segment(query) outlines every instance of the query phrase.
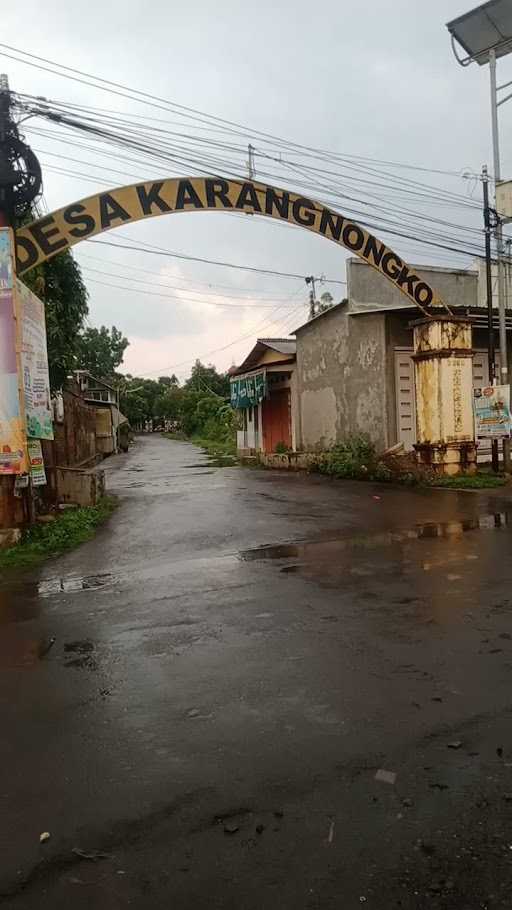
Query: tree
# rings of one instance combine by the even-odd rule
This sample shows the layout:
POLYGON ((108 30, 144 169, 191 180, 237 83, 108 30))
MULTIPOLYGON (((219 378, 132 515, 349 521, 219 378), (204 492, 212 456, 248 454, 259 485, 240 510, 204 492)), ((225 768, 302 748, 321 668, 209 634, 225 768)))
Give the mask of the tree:
POLYGON ((177 387, 179 386, 179 380, 174 373, 171 377, 163 376, 159 377, 158 382, 161 385, 165 386, 166 388, 177 387))
POLYGON ((193 391, 216 395, 227 398, 230 393, 230 383, 228 374, 219 374, 215 368, 211 363, 207 366, 203 364, 197 359, 192 369, 190 378, 185 383, 184 388, 189 391, 193 391))
POLYGON ((334 304, 334 300, 330 292, 326 291, 321 295, 319 303, 317 305, 317 313, 322 313, 331 308, 334 304))
POLYGON ((80 335, 88 309, 88 296, 80 268, 70 252, 66 251, 57 255, 23 276, 23 281, 45 304, 50 383, 52 389, 57 389, 64 385, 67 377, 76 367, 76 356, 78 352, 80 335))
POLYGON ((78 368, 87 370, 97 378, 106 380, 112 377, 118 366, 122 363, 124 352, 130 343, 114 325, 110 330, 104 326, 100 328, 88 328, 79 336, 78 355, 78 368))

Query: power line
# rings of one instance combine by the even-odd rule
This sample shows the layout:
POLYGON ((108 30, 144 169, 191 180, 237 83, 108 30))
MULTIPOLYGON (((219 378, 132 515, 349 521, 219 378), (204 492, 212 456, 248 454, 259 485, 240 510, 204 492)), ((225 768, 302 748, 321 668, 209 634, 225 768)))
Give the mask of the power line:
MULTIPOLYGON (((246 334, 235 339, 222 347, 205 352, 177 363, 172 364, 152 371, 141 373, 141 376, 163 375, 167 372, 175 369, 199 359, 201 360, 214 354, 222 352, 250 337, 254 337, 254 333, 260 331, 265 327, 273 323, 272 319, 267 319, 262 323, 255 326, 246 334)), ((294 312, 297 312, 304 307, 301 303, 294 312)))
MULTIPOLYGON (((135 288, 128 286, 116 284, 87 276, 87 281, 108 287, 116 288, 125 291, 138 294, 143 294, 147 296, 155 296, 166 299, 178 301, 183 304, 192 303, 190 304, 198 303, 209 306, 214 306, 220 308, 253 309, 268 308, 273 309, 276 303, 263 303, 255 302, 251 304, 239 304, 215 302, 198 298, 184 298, 174 295, 165 294, 144 289, 135 288)), ((281 309, 293 304, 281 303, 281 309)), ((99 270, 91 269, 102 274, 109 274, 99 270)), ((138 281, 138 279, 129 278, 130 281, 138 281)), ((90 267, 85 267, 88 272, 90 267)), ((118 278, 123 276, 112 276, 118 278)), ((146 286, 146 282, 142 282, 146 286)), ((165 287, 165 285, 160 286, 165 287)))
MULTIPOLYGON (((109 241, 101 240, 90 240, 85 241, 93 245, 106 245, 122 249, 131 250, 188 261, 197 262, 267 275, 272 277, 276 277, 288 279, 299 279, 304 281, 306 276, 295 273, 287 273, 268 269, 264 269, 221 261, 215 260, 178 253, 149 245, 143 246, 120 244, 109 241)), ((346 285, 346 281, 335 279, 322 278, 327 283, 346 285)))

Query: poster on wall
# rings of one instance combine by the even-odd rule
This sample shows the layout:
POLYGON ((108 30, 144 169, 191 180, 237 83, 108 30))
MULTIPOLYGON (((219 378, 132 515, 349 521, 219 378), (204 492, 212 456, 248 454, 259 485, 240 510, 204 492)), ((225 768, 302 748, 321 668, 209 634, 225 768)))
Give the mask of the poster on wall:
POLYGON ((38 439, 54 439, 53 432, 48 363, 45 315, 44 303, 17 278, 16 282, 17 310, 22 333, 21 346, 21 366, 23 381, 27 436, 38 439))
POLYGON ((510 391, 510 385, 499 385, 480 388, 474 388, 474 395, 475 433, 477 439, 495 439, 509 437, 511 432, 510 391))
POLYGON ((17 337, 17 322, 15 318, 12 258, 12 236, 9 228, 0 228, 0 475, 25 473, 28 468, 26 453, 26 436, 20 398, 20 389, 18 377, 18 362, 17 349, 19 341, 17 337))
POLYGON ((38 486, 45 485, 47 481, 45 471, 44 462, 41 445, 41 441, 37 439, 28 439, 28 450, 30 466, 30 473, 33 486, 38 486))

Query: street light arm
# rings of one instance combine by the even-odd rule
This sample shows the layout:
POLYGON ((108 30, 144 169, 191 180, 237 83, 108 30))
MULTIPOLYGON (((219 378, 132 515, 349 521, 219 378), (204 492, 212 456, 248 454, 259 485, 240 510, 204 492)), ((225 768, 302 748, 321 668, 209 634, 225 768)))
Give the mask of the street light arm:
POLYGON ((456 40, 453 34, 451 34, 451 44, 453 53, 457 61, 461 66, 465 67, 469 65, 474 60, 471 57, 461 58, 458 53, 456 47, 456 43, 455 45, 456 40))

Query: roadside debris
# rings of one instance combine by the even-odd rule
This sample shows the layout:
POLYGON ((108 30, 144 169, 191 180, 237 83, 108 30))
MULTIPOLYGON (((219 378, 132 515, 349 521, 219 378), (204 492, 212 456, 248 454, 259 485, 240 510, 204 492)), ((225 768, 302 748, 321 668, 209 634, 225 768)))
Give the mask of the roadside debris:
POLYGON ((224 833, 230 835, 238 832, 240 827, 236 824, 231 822, 229 822, 224 825, 224 833))
POLYGON ((72 853, 81 859, 93 862, 97 862, 103 859, 108 858, 108 854, 97 850, 86 851, 78 847, 72 848, 72 853))
POLYGON ((51 637, 44 640, 39 643, 38 650, 38 656, 40 659, 46 656, 56 641, 56 637, 51 637))
POLYGON ((40 834, 39 840, 41 844, 46 843, 50 838, 51 837, 50 832, 46 831, 40 834))
POLYGON ((335 823, 333 819, 330 823, 327 841, 330 845, 333 842, 334 836, 335 823))
POLYGON ((413 799, 409 798, 406 798, 402 800, 402 805, 407 808, 413 807, 414 803, 413 799))
POLYGON ((385 783, 393 785, 396 783, 397 774, 394 772, 383 769, 379 769, 375 775, 375 780, 385 783))
POLYGON ((462 741, 454 741, 447 744, 447 748, 454 750, 456 750, 460 749, 463 744, 462 741))

